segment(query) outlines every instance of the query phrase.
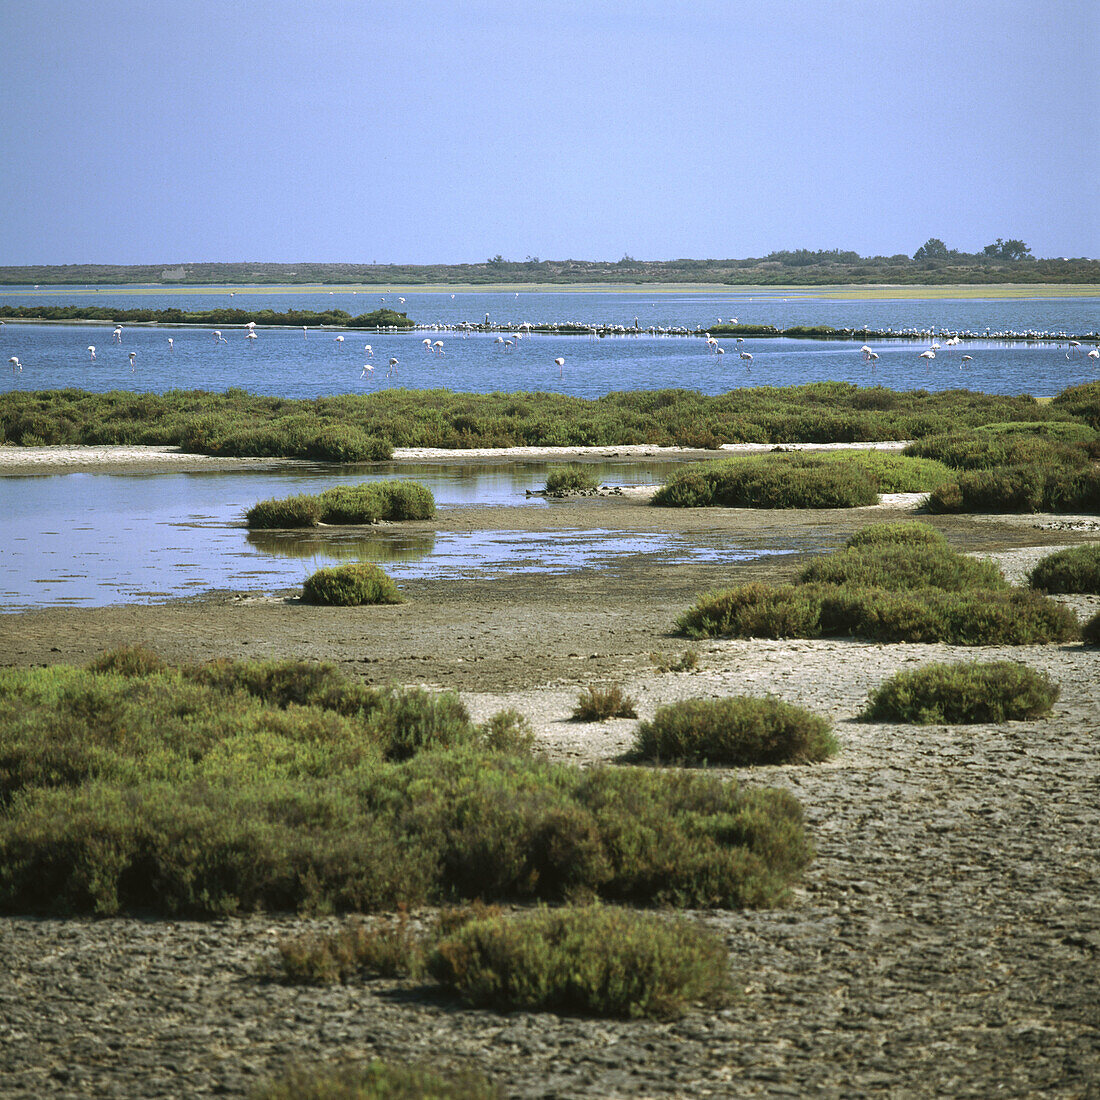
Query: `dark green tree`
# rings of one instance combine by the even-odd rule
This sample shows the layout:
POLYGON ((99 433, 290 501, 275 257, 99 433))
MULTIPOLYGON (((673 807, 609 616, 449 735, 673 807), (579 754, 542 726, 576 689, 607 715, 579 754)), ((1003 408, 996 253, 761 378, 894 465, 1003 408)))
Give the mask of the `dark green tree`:
POLYGON ((933 259, 944 259, 948 257, 949 252, 944 242, 937 238, 931 238, 915 252, 913 256, 914 261, 919 261, 933 259))

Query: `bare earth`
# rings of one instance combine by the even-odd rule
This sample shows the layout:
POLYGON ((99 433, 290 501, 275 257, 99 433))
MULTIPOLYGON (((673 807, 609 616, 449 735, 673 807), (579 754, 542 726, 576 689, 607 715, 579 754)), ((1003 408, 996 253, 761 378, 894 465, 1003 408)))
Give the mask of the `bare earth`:
MULTIPOLYGON (((798 554, 737 564, 668 567, 658 555, 638 555, 610 568, 497 580, 408 582, 401 606, 357 609, 309 608, 293 592, 265 598, 227 592, 161 606, 50 610, 0 617, 0 666, 83 662, 104 648, 137 641, 177 661, 229 656, 325 658, 370 682, 423 684, 460 691, 476 719, 510 705, 530 717, 549 756, 590 766, 612 761, 630 745, 636 720, 587 725, 568 720, 578 690, 591 683, 618 681, 636 698, 641 719, 673 699, 771 692, 832 718, 843 749, 825 766, 744 769, 740 782, 788 786, 802 800, 818 853, 792 906, 782 911, 698 914, 725 935, 743 996, 733 1007, 664 1024, 477 1012, 402 983, 376 982, 328 991, 259 983, 252 973, 278 933, 309 922, 287 915, 201 923, 4 919, 0 924, 0 1096, 238 1096, 290 1059, 386 1057, 451 1061, 483 1067, 511 1097, 749 1096, 1099 1096, 1100 1056, 1100 650, 1077 645, 966 650, 940 645, 884 645, 845 641, 725 641, 700 643, 698 672, 660 674, 650 654, 681 652, 692 644, 673 635, 675 618, 703 591, 752 579, 783 580, 807 559, 798 554), (1063 687, 1053 717, 993 727, 899 726, 854 721, 870 689, 899 668, 932 661, 1009 658, 1049 672, 1063 687)), ((866 524, 911 516, 919 501, 901 497, 879 507, 838 511, 656 510, 639 494, 570 500, 547 508, 454 508, 421 526, 449 530, 605 530, 704 533, 751 547, 835 546, 866 524)), ((1016 581, 1050 549, 1100 537, 1100 517, 927 517, 960 549, 994 557, 1016 581)), ((1100 610, 1100 598, 1068 598, 1082 619, 1100 610)))

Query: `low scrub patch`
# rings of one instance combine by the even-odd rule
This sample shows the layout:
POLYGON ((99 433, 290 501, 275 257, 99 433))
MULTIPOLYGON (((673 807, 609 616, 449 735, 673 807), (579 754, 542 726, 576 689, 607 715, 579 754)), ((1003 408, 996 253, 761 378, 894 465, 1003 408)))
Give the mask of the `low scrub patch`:
POLYGON ((405 480, 384 480, 334 487, 314 495, 302 494, 287 498, 261 501, 246 512, 246 524, 253 529, 287 528, 315 526, 321 523, 334 525, 371 524, 383 520, 415 520, 431 518, 435 513, 434 496, 428 488, 416 482, 405 480))
POLYGON ((1089 619, 1082 629, 1082 639, 1086 645, 1100 645, 1100 612, 1089 619))
POLYGON ((355 606, 400 603, 404 601, 393 580, 376 565, 369 563, 352 563, 318 570, 305 580, 303 587, 303 599, 305 603, 332 606, 355 606))
POLYGON ((249 1093, 249 1100, 500 1100, 501 1092, 491 1081, 475 1071, 461 1069, 442 1071, 426 1066, 410 1065, 374 1060, 362 1066, 292 1066, 283 1071, 277 1080, 262 1084, 249 1093))
POLYGON ((962 471, 955 482, 950 482, 931 493, 928 504, 930 511, 938 513, 1024 513, 1041 512, 1064 513, 1100 511, 1100 468, 1094 465, 1053 465, 1035 463, 962 471))
POLYGON ((1042 559, 1031 572, 1028 579, 1029 586, 1033 589, 1050 593, 1071 593, 1100 594, 1100 544, 1087 544, 1059 551, 1042 559))
POLYGON ((845 544, 848 549, 855 549, 888 545, 896 545, 912 547, 921 546, 947 547, 946 540, 940 532, 927 524, 912 521, 906 522, 874 524, 858 532, 849 538, 845 544))
POLYGON ((571 464, 563 467, 553 467, 548 471, 545 490, 548 495, 562 495, 593 490, 598 487, 598 479, 592 468, 578 464, 571 464))
POLYGON ((893 592, 884 588, 818 584, 768 586, 756 583, 704 595, 676 621, 679 631, 689 637, 764 637, 771 638, 848 636, 877 641, 942 642, 959 645, 1023 645, 1070 641, 1078 637, 1079 627, 1072 611, 1026 590, 970 590, 952 593, 926 587, 893 592))
POLYGON ((823 462, 806 455, 769 455, 693 465, 677 472, 655 493, 651 504, 661 507, 837 508, 869 505, 877 502, 878 488, 873 478, 859 466, 823 462))
POLYGON ((587 722, 604 720, 613 717, 636 718, 636 702, 629 696, 625 695, 619 685, 611 685, 604 687, 591 685, 580 694, 572 714, 574 720, 587 722))
POLYGON ((964 592, 971 589, 1007 589, 1008 585, 998 567, 992 562, 969 558, 937 543, 901 543, 882 542, 863 544, 815 559, 799 573, 797 582, 880 588, 895 591, 923 588, 931 588, 955 592, 964 592))
POLYGON ((634 747, 635 758, 676 762, 738 766, 818 762, 834 755, 838 748, 828 721, 806 710, 769 696, 764 698, 736 697, 713 700, 688 700, 660 707, 651 721, 641 722, 634 747))
POLYGON ((1059 694, 1058 686, 1045 674, 1014 662, 1000 661, 984 663, 931 664, 915 670, 898 673, 872 692, 861 717, 867 720, 894 721, 921 724, 953 724, 996 723, 1040 717, 1048 713, 1059 694))
POLYGON ((697 650, 688 648, 677 655, 658 651, 651 653, 650 658, 656 669, 659 673, 674 672, 687 672, 694 671, 698 667, 699 655, 697 650))
POLYGON ((689 920, 602 906, 589 906, 556 910, 543 909, 517 917, 491 916, 466 923, 436 944, 428 961, 431 974, 470 1004, 506 1011, 543 1011, 598 1016, 669 1019, 683 1015, 694 1002, 716 1007, 728 1001, 731 989, 726 948, 718 935, 689 920))

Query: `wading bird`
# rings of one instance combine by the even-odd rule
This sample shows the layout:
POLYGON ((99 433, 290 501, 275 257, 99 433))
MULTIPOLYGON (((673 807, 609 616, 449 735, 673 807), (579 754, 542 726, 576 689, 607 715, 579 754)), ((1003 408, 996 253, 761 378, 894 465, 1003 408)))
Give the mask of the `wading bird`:
POLYGON ((228 340, 224 338, 222 332, 219 330, 214 330, 215 342, 217 344, 225 343, 228 344, 228 340))
POLYGON ((9 357, 9 362, 12 366, 13 375, 14 374, 23 370, 22 365, 16 356, 9 357))
POLYGON ((373 376, 373 366, 369 364, 364 364, 363 369, 361 374, 361 378, 369 374, 373 376))
POLYGON ((113 331, 114 342, 121 344, 122 340, 122 326, 117 326, 113 331))
POLYGON ((256 333, 250 329, 246 335, 246 339, 251 340, 255 340, 258 338, 256 333))
POLYGON ((135 368, 136 353, 135 351, 131 351, 128 356, 132 372, 135 368))
POLYGON ((345 338, 343 335, 337 335, 335 338, 335 342, 339 343, 340 342, 344 342, 345 338))
POLYGON ((432 342, 429 337, 422 340, 422 343, 426 351, 431 351, 432 342))
POLYGON ((1086 353, 1088 358, 1095 360, 1100 360, 1100 348, 1094 347, 1086 353))
POLYGON ((168 340, 169 349, 170 351, 174 350, 174 343, 173 338, 169 337, 168 340))
POLYGON ((752 354, 742 350, 739 354, 739 358, 746 361, 751 362, 753 358, 752 354))
POLYGON ((936 358, 936 354, 935 351, 930 349, 921 353, 919 357, 928 360, 932 360, 936 358))
POLYGON ((559 357, 554 359, 554 363, 559 367, 559 377, 563 377, 563 369, 565 361, 563 357, 559 357))
POLYGON ((247 322, 246 328, 250 331, 254 330, 257 324, 253 321, 247 322))
POLYGON ((879 360, 879 354, 872 351, 864 358, 873 364, 879 360))
POLYGON ((400 361, 395 357, 391 357, 388 364, 387 377, 391 374, 397 374, 396 369, 400 361))
POLYGON ((94 345, 89 345, 87 349, 90 354, 90 360, 95 362, 96 356, 96 350, 94 345))
POLYGON ((303 326, 303 334, 304 338, 308 338, 308 327, 304 325, 303 326))
POLYGON ((365 351, 369 357, 373 358, 373 352, 371 344, 367 344, 363 347, 365 351))
POLYGON ((434 342, 433 347, 436 354, 440 355, 444 355, 444 347, 443 342, 438 340, 434 342))
POLYGON ((963 355, 960 362, 965 363, 973 360, 973 356, 969 355, 963 355))

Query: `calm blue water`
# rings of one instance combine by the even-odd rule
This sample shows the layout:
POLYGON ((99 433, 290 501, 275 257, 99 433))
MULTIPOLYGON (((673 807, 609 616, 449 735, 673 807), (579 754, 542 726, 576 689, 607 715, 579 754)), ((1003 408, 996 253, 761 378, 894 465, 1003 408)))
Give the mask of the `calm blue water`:
MULTIPOLYGON (((501 577, 524 572, 563 572, 592 567, 610 567, 634 554, 660 552, 668 564, 703 561, 736 561, 760 555, 722 534, 689 538, 660 533, 575 530, 550 533, 509 530, 466 532, 407 531, 399 525, 342 531, 250 532, 244 527, 244 511, 258 500, 392 475, 395 469, 372 467, 370 473, 316 469, 135 475, 81 473, 0 478, 0 512, 6 516, 0 551, 0 611, 9 612, 44 606, 92 606, 159 601, 217 589, 269 592, 297 587, 315 569, 345 560, 373 561, 399 580, 420 577, 501 577)), ((525 499, 524 490, 544 485, 547 464, 523 463, 505 466, 477 466, 461 470, 433 465, 401 467, 399 473, 430 485, 441 508, 478 505, 553 507, 553 502, 525 499)), ((667 477, 672 463, 607 463, 594 465, 600 480, 616 484, 651 484, 667 477)))
MULTIPOLYGON (((941 349, 932 363, 918 358, 924 345, 905 340, 874 342, 880 358, 873 370, 857 352, 862 342, 748 339, 742 344, 724 340, 724 356, 714 356, 698 338, 634 336, 601 338, 530 335, 509 352, 493 336, 441 333, 444 355, 425 353, 423 332, 399 335, 346 333, 342 343, 331 332, 267 329, 249 342, 240 329, 225 329, 226 343, 216 343, 210 329, 125 328, 122 345, 114 344, 110 325, 7 325, 0 328, 0 376, 3 388, 165 391, 177 388, 228 389, 299 398, 400 387, 481 393, 550 390, 593 399, 610 391, 678 387, 712 394, 742 387, 833 380, 898 389, 965 389, 1046 396, 1100 375, 1091 359, 1064 346, 1007 344, 994 340, 969 340, 953 349, 941 349), (4 365, 13 354, 23 362, 23 372, 14 376, 4 365), (390 357, 400 360, 396 372, 386 376, 390 357), (560 355, 566 361, 561 376, 553 361, 560 355), (366 363, 374 365, 373 375, 361 377, 366 363), (133 371, 127 355, 137 352, 133 371), (95 344, 96 360, 85 349, 95 344)), ((407 293, 403 304, 393 295, 347 291, 283 294, 268 292, 137 294, 105 287, 99 294, 68 289, 14 290, 0 291, 0 301, 210 309, 221 304, 251 308, 344 308, 353 313, 376 308, 382 298, 421 323, 493 320, 507 323, 566 321, 650 326, 699 326, 732 319, 786 326, 800 323, 885 328, 934 327, 980 332, 986 330, 1096 332, 1100 301, 1088 298, 1000 300, 841 301, 811 298, 794 292, 740 294, 500 293, 407 293)))

